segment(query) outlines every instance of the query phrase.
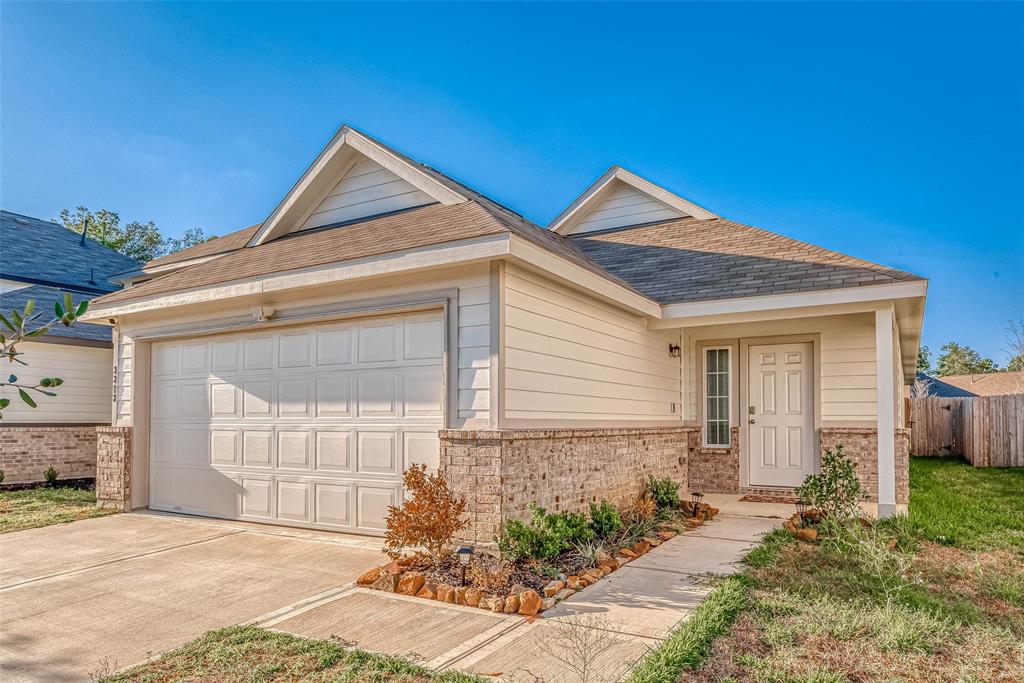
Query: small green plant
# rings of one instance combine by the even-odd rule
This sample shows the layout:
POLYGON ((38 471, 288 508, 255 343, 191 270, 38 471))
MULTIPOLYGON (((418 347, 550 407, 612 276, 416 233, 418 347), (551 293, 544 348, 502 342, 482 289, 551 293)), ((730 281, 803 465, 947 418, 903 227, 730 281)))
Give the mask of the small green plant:
POLYGON ((821 473, 807 476, 803 483, 794 490, 796 496, 819 510, 823 515, 840 520, 847 520, 860 516, 859 503, 866 498, 864 489, 856 473, 853 461, 843 454, 843 444, 838 444, 835 450, 826 449, 821 458, 821 473))
POLYGON ((680 501, 678 492, 680 484, 669 478, 664 478, 658 479, 650 475, 648 485, 648 489, 658 509, 673 509, 679 507, 680 501))
POLYGON ((546 560, 556 557, 570 547, 574 542, 590 540, 594 535, 585 516, 577 513, 547 513, 546 509, 531 503, 529 521, 510 520, 498 540, 498 547, 504 557, 511 562, 517 562, 529 559, 536 560, 546 560))
POLYGON ((51 487, 55 486, 58 478, 58 472, 51 466, 45 470, 44 475, 45 480, 47 485, 51 487))
POLYGON ((599 503, 590 502, 590 527, 594 534, 598 538, 606 538, 620 531, 624 525, 619 510, 613 505, 607 501, 602 501, 599 503))
POLYGON ((4 470, 0 469, 0 483, 2 483, 3 482, 5 478, 5 474, 4 470))

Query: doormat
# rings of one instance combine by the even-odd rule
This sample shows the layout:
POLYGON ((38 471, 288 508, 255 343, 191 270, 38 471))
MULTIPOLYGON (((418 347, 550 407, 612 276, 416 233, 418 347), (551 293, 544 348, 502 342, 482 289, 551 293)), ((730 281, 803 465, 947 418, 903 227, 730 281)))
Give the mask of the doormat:
POLYGON ((740 502, 770 503, 787 504, 794 504, 797 502, 797 498, 790 496, 780 496, 758 495, 748 494, 740 498, 740 502))

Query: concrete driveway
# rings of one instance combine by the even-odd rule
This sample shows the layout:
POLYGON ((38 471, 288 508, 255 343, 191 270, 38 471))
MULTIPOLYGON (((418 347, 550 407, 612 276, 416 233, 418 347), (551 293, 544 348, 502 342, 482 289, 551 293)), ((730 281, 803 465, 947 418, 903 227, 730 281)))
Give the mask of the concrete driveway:
POLYGON ((0 535, 0 680, 9 681, 89 680, 90 674, 113 671, 184 643, 211 629, 257 619, 324 595, 354 580, 362 571, 383 558, 374 539, 240 523, 141 513, 131 513, 0 535))

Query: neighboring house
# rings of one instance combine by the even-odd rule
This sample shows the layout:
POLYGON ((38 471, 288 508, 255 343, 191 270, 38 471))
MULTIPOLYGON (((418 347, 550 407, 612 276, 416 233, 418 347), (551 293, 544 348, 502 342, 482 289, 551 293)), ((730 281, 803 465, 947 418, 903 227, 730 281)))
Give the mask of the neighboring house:
MULTIPOLYGON (((41 459, 50 458, 63 477, 92 475, 95 461, 95 425, 111 424, 112 344, 110 327, 79 322, 71 326, 55 325, 46 334, 17 345, 27 366, 3 361, 3 375, 17 374, 19 382, 33 384, 46 375, 64 379, 56 398, 32 394, 39 407, 27 407, 10 389, 3 394, 13 400, 4 413, 0 427, 30 426, 34 429, 6 430, 3 454, 2 467, 7 483, 42 478, 41 459), (21 464, 31 452, 36 462, 21 464)), ((0 310, 9 317, 11 309, 23 310, 28 300, 35 300, 40 324, 54 317, 54 304, 70 292, 75 304, 118 289, 106 279, 116 272, 139 267, 137 262, 93 241, 76 234, 55 223, 0 210, 0 310)))
POLYGON ((123 485, 100 493, 111 504, 366 533, 382 533, 388 506, 400 501, 402 469, 419 461, 441 469, 467 502, 471 541, 490 542, 506 518, 522 516, 530 500, 553 509, 580 509, 595 498, 632 502, 648 474, 674 477, 690 491, 785 494, 818 468, 821 449, 844 443, 881 514, 890 514, 907 503, 908 438, 903 419, 902 386, 913 381, 927 282, 917 276, 727 220, 617 166, 608 171, 544 229, 464 185, 348 127, 342 127, 263 223, 150 263, 124 278, 127 288, 96 300, 90 318, 115 323, 117 379, 114 432, 100 448, 101 465, 119 473, 123 485))
POLYGON ((1024 370, 1015 372, 998 372, 979 374, 951 375, 934 378, 929 377, 929 395, 945 397, 999 396, 1024 394, 1024 370))
POLYGON ((914 397, 964 398, 976 396, 976 394, 949 383, 943 381, 945 378, 934 377, 918 371, 917 376, 917 385, 918 389, 921 393, 919 395, 909 394, 907 396, 914 397))

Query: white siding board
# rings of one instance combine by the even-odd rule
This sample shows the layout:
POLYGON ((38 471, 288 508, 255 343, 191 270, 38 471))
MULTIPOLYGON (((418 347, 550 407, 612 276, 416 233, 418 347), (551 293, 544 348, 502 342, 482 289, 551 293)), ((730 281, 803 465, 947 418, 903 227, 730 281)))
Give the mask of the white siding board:
POLYGON ((49 397, 29 392, 37 402, 37 408, 33 409, 22 403, 15 392, 6 394, 12 402, 4 411, 4 423, 56 423, 60 424, 89 423, 109 424, 111 420, 112 373, 113 353, 111 349, 31 342, 22 342, 17 348, 28 365, 5 364, 5 376, 12 373, 18 376, 20 383, 35 384, 45 376, 62 378, 65 383, 56 390, 57 397, 49 397))
POLYGON ((687 215, 618 180, 609 194, 582 217, 573 230, 575 234, 642 224, 659 221, 683 218, 687 215))

